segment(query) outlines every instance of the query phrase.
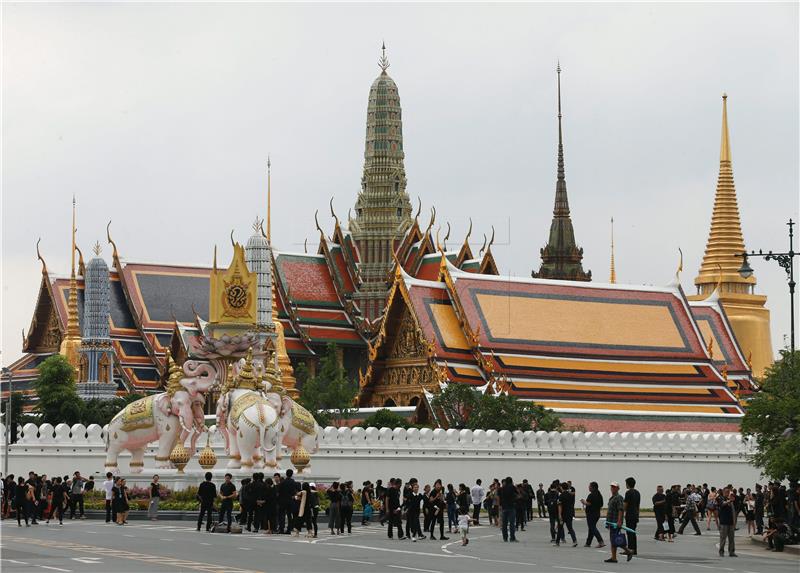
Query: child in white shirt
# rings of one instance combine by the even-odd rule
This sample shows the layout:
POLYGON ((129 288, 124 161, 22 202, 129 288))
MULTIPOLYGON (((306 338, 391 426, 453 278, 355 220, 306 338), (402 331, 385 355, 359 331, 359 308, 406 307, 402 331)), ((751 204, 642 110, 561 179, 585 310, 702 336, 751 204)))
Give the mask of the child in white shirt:
POLYGON ((461 508, 459 512, 458 521, 458 529, 461 534, 462 541, 461 545, 463 546, 467 545, 469 541, 468 538, 469 527, 470 523, 474 521, 469 516, 467 512, 464 508, 461 508))

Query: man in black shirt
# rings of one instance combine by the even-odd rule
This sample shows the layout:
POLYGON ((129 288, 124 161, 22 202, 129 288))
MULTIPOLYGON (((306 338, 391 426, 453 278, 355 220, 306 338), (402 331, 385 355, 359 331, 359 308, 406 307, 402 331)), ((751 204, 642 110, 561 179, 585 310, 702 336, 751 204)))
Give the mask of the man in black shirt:
POLYGON ((656 540, 664 541, 665 533, 663 526, 666 517, 667 497, 664 493, 663 486, 658 485, 656 494, 652 498, 653 507, 657 526, 656 532, 654 538, 656 540))
POLYGON ((543 488, 543 484, 541 482, 535 495, 536 497, 538 514, 539 518, 546 517, 547 515, 547 511, 545 503, 545 492, 543 488))
POLYGON ((205 480, 198 488, 197 497, 201 505, 197 525, 197 531, 200 531, 204 515, 207 513, 207 518, 206 531, 210 531, 213 518, 214 502, 217 496, 217 489, 211 480, 213 476, 211 472, 205 472, 205 480))
POLYGON ((236 497, 236 488, 232 481, 232 476, 230 473, 226 473, 224 477, 224 482, 220 487, 219 492, 221 500, 219 514, 219 519, 220 523, 227 518, 227 532, 230 533, 231 529, 233 502, 236 497))
POLYGON ((581 500, 585 512, 588 529, 588 536, 584 547, 590 547, 594 537, 598 540, 598 548, 604 547, 604 542, 602 537, 597 528, 597 522, 599 521, 604 501, 597 482, 591 482, 589 485, 589 494, 586 499, 581 500))
POLYGON ((386 492, 386 517, 389 523, 387 531, 389 539, 393 538, 393 528, 396 527, 399 539, 405 539, 403 533, 401 517, 401 480, 394 478, 389 482, 389 487, 386 492))
POLYGON ((556 545, 558 546, 561 540, 565 540, 565 536, 564 527, 566 527, 571 537, 573 543, 573 547, 577 547, 577 538, 572 524, 574 516, 574 511, 575 497, 572 491, 571 485, 565 482, 561 484, 561 492, 558 499, 558 531, 556 545))
MULTIPOLYGON (((413 485, 419 482, 416 478, 411 477, 402 489, 402 497, 401 506, 405 508, 408 504, 413 493, 413 485)), ((410 538, 412 530, 410 520, 406 519, 405 536, 410 538)), ((425 531, 427 532, 429 523, 426 520, 425 525, 425 531)), ((428 501, 427 498, 424 500, 427 505, 428 501)), ((426 511, 426 516, 428 515, 426 511)))
POLYGON ((528 521, 533 520, 533 506, 534 500, 536 496, 535 492, 533 488, 527 479, 523 479, 523 488, 527 498, 526 516, 528 521))
POLYGON ((553 481, 544 497, 544 502, 547 509, 547 514, 549 517, 550 525, 551 543, 556 543, 558 516, 558 499, 559 495, 557 483, 553 481))
POLYGON ((764 522, 764 516, 765 502, 764 495, 761 484, 756 484, 755 489, 755 509, 754 507, 755 515, 755 521, 757 529, 757 534, 763 534, 764 522))
POLYGON ((375 498, 380 502, 379 519, 380 524, 384 525, 386 518, 386 500, 385 498, 387 489, 383 485, 381 479, 377 479, 375 487, 375 498))
POLYGON ((719 529, 720 540, 719 545, 719 555, 724 556, 725 545, 727 540, 728 546, 729 556, 735 557, 735 514, 736 494, 726 487, 718 499, 718 507, 719 529))
POLYGON ((507 477, 504 481, 500 489, 500 496, 501 517, 502 533, 504 542, 516 542, 515 531, 516 504, 518 493, 511 477, 507 477))
POLYGON ((254 532, 258 533, 264 521, 266 509, 268 489, 263 477, 263 473, 258 472, 253 475, 253 480, 250 487, 250 494, 253 500, 253 523, 254 532))
POLYGON ((278 489, 278 517, 279 533, 283 533, 291 535, 293 519, 294 518, 293 503, 294 497, 298 490, 297 485, 292 476, 294 470, 286 469, 286 478, 281 480, 278 489))
POLYGON ((628 549, 633 555, 637 555, 637 539, 635 531, 638 524, 641 495, 635 488, 636 481, 633 477, 629 477, 625 481, 627 489, 624 499, 625 525, 635 532, 627 531, 628 549))

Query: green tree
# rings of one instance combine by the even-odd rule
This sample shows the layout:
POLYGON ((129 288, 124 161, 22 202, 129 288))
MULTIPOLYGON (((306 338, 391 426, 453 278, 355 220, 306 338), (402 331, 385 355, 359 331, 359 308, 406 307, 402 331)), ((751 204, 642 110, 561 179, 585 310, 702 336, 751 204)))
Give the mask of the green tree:
POLYGON ((339 425, 350 416, 354 408, 354 401, 358 391, 358 386, 347 378, 344 368, 339 362, 337 349, 335 344, 329 343, 320 363, 320 367, 317 375, 312 377, 308 376, 301 388, 299 402, 314 415, 319 425, 327 425, 331 423, 339 425))
POLYGON ((762 469, 765 475, 775 480, 796 479, 800 478, 800 351, 791 352, 783 349, 780 359, 767 370, 760 389, 749 402, 741 426, 742 435, 749 437, 754 437, 757 442, 756 452, 751 456, 751 463, 762 469))
POLYGON ((399 414, 393 412, 386 408, 382 408, 363 420, 363 421, 355 426, 365 428, 371 427, 382 428, 382 427, 393 428, 399 427, 401 428, 408 429, 411 425, 408 420, 399 414))
POLYGON ((497 396, 484 394, 469 419, 466 427, 472 429, 490 429, 516 431, 538 430, 551 431, 561 429, 563 425, 559 417, 552 411, 532 402, 522 401, 514 396, 503 395, 497 396))
POLYGON ((512 431, 540 430, 549 431, 561 429, 563 425, 559 417, 552 411, 532 402, 522 401, 513 396, 486 394, 481 394, 472 387, 461 384, 449 384, 431 400, 431 406, 438 415, 444 415, 449 426, 454 428, 507 430, 512 431))
POLYGON ((34 386, 38 399, 34 409, 40 415, 39 422, 52 424, 65 423, 69 425, 81 422, 84 404, 77 394, 74 382, 74 370, 67 360, 63 356, 56 354, 43 361, 38 368, 39 374, 35 381, 34 386))
POLYGON ((81 421, 84 425, 97 424, 102 426, 110 422, 113 417, 130 403, 144 397, 139 394, 133 393, 110 400, 90 399, 85 402, 82 414, 81 421))
POLYGON ((441 414, 444 416, 449 426, 455 428, 467 428, 469 420, 475 410, 478 406, 481 399, 481 394, 476 390, 470 386, 462 384, 449 384, 431 400, 431 406, 437 416, 441 414))
MULTIPOLYGON (((24 408, 26 401, 25 395, 21 392, 12 392, 10 398, 10 405, 11 415, 9 419, 12 429, 12 439, 15 439, 15 432, 13 428, 18 425, 23 426, 27 423, 32 420, 31 416, 25 413, 24 408)), ((1 405, 3 416, 3 422, 6 423, 7 418, 6 413, 9 408, 9 400, 4 400, 1 405)))

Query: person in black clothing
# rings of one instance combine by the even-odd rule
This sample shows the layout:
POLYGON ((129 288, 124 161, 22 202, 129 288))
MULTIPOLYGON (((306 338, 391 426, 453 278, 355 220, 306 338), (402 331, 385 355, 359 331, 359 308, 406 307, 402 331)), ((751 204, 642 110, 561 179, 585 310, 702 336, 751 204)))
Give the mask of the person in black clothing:
POLYGON ((387 531, 389 539, 393 538, 393 528, 397 527, 398 539, 405 539, 403 533, 401 517, 401 480, 397 478, 393 478, 390 482, 389 487, 386 492, 386 512, 389 525, 387 531))
MULTIPOLYGON (((402 488, 402 493, 401 506, 405 507, 408 499, 412 493, 413 486, 418 483, 418 479, 411 477, 402 488)), ((429 516, 427 498, 430 492, 430 486, 425 485, 425 488, 423 502, 424 500, 424 524, 423 529, 427 532, 429 525, 428 514, 429 516)), ((407 519, 406 521, 405 530, 405 536, 410 538, 411 532, 411 526, 407 519)))
POLYGON ((565 534, 564 530, 565 526, 571 537, 573 543, 573 547, 578 547, 577 538, 573 526, 575 497, 571 486, 566 482, 561 484, 561 491, 558 502, 558 532, 556 545, 558 546, 561 540, 565 540, 565 534))
POLYGON ((267 497, 267 486, 264 481, 262 472, 258 472, 253 475, 253 480, 249 485, 249 491, 245 494, 252 499, 253 517, 253 531, 257 534, 264 524, 265 520, 267 497))
POLYGON ((533 506, 536 495, 531 485, 527 479, 523 479, 523 487, 525 494, 527 497, 526 517, 526 521, 532 520, 534 516, 533 511, 533 506))
POLYGON ((241 485, 239 492, 240 513, 238 517, 238 522, 240 526, 248 531, 251 531, 252 526, 254 501, 253 501, 251 488, 252 488, 252 478, 245 478, 241 480, 241 485))
POLYGON ((516 542, 515 531, 516 505, 518 494, 517 489, 514 485, 511 477, 506 477, 503 484, 500 488, 499 497, 501 512, 502 535, 504 542, 516 542))
POLYGON ((372 485, 368 480, 362 484, 361 496, 362 516, 361 526, 366 526, 371 516, 373 496, 374 494, 372 485))
POLYGON ((385 525, 386 517, 386 510, 385 497, 387 488, 383 486, 381 479, 377 479, 375 486, 375 499, 380 502, 379 511, 379 521, 381 526, 385 525))
MULTIPOLYGON (((264 481, 266 488, 266 500, 264 514, 265 523, 264 527, 270 535, 278 532, 278 484, 271 478, 266 478, 264 481)), ((263 479, 263 474, 261 474, 263 479)))
POLYGON ((67 489, 63 485, 61 476, 53 479, 52 504, 53 508, 52 512, 57 515, 59 521, 59 525, 63 527, 63 518, 65 507, 67 503, 69 494, 67 489))
POLYGON ((197 497, 201 505, 197 525, 197 531, 200 531, 204 515, 207 515, 206 531, 210 531, 213 519, 214 501, 217 496, 217 489, 211 480, 213 476, 211 472, 205 472, 205 481, 201 483, 198 488, 197 497))
POLYGON ((419 517, 420 511, 420 505, 423 500, 423 496, 419 491, 419 484, 415 483, 412 487, 412 492, 405 498, 403 507, 406 512, 407 519, 406 523, 409 528, 409 535, 414 543, 419 539, 426 539, 420 527, 419 517))
POLYGON ((458 526, 458 513, 455 490, 452 483, 448 483, 445 496, 445 501, 447 509, 448 523, 448 533, 453 533, 453 528, 458 526))
POLYGON ((227 522, 227 531, 229 534, 231 530, 232 518, 233 502, 237 495, 235 486, 232 481, 232 476, 230 473, 226 473, 224 477, 224 482, 219 489, 219 495, 221 500, 219 514, 219 520, 221 524, 225 519, 227 522))
POLYGON ((293 509, 294 505, 293 501, 298 490, 297 485, 292 476, 294 470, 286 469, 286 478, 281 480, 278 487, 278 515, 279 533, 291 535, 291 525, 294 521, 293 509))
POLYGON ((597 528, 597 522, 599 521, 604 501, 597 482, 591 482, 589 485, 589 494, 586 499, 580 499, 581 503, 584 508, 588 529, 588 536, 584 547, 591 547, 592 540, 596 538, 598 542, 597 548, 601 548, 605 545, 602 537, 597 528))
POLYGON ((468 487, 462 482, 459 486, 459 490, 456 499, 458 507, 459 513, 469 513, 470 497, 470 492, 468 487))
POLYGON ((660 541, 665 541, 665 532, 663 526, 666 517, 667 497, 664 493, 662 485, 658 485, 656 494, 652 498, 653 508, 655 516, 657 528, 654 537, 655 540, 660 541))
POLYGON ((680 514, 680 501, 679 486, 674 485, 665 493, 667 500, 665 511, 665 515, 668 527, 667 533, 669 542, 673 542, 674 536, 676 532, 675 527, 675 523, 676 513, 680 514))
POLYGON ((526 490, 523 484, 518 484, 517 487, 518 496, 516 506, 516 529, 523 531, 525 530, 525 524, 527 520, 527 513, 529 502, 529 498, 526 490))
POLYGON ((429 497, 430 525, 430 532, 429 536, 432 541, 436 539, 434 535, 436 524, 439 523, 440 539, 445 540, 450 538, 444 535, 444 514, 446 510, 446 505, 444 499, 444 488, 441 480, 437 478, 433 489, 429 497))
POLYGON ((557 482, 552 482, 544 498, 544 502, 547 509, 547 514, 549 518, 550 525, 551 543, 556 543, 557 539, 558 507, 558 503, 559 495, 557 482))
POLYGON ((625 481, 627 489, 624 499, 625 523, 628 528, 635 532, 627 531, 628 549, 633 555, 637 555, 637 539, 635 531, 639 520, 639 512, 641 496, 639 492, 635 488, 636 480, 632 477, 628 477, 625 481))
POLYGON ((339 482, 333 482, 327 492, 327 496, 329 500, 329 518, 328 523, 331 535, 340 534, 342 531, 341 508, 342 498, 342 491, 339 486, 339 482))
POLYGON ((718 500, 719 533, 720 537, 719 546, 719 555, 723 557, 726 543, 728 543, 728 549, 730 557, 736 557, 735 548, 735 514, 736 494, 726 487, 723 491, 718 500))
POLYGON ((756 534, 759 535, 763 534, 764 522, 764 510, 765 508, 764 495, 761 484, 756 484, 754 497, 755 501, 755 520, 757 529, 756 534))
POLYGON ((15 495, 14 504, 16 511, 18 524, 21 528, 21 518, 24 518, 26 527, 30 526, 28 515, 28 503, 29 487, 24 477, 19 477, 17 486, 15 490, 15 495))
POLYGON ((543 484, 541 482, 537 491, 536 489, 536 493, 537 509, 539 518, 547 517, 547 508, 545 502, 545 492, 543 488, 543 484))
POLYGON ((343 533, 346 527, 348 535, 352 533, 352 519, 355 497, 351 480, 342 485, 341 518, 341 526, 340 531, 343 533))

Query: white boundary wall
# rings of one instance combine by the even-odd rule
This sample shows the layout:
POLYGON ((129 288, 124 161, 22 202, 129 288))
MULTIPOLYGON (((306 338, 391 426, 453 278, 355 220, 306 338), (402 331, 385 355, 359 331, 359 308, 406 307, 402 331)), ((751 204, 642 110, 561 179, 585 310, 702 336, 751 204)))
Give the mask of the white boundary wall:
MULTIPOLYGON (((656 485, 696 483, 750 487, 761 479, 759 470, 748 463, 747 458, 755 443, 735 433, 644 432, 523 432, 441 429, 340 428, 328 427, 324 430, 319 451, 312 456, 312 475, 340 476, 359 485, 365 480, 416 477, 427 484, 440 477, 444 482, 473 484, 478 476, 486 482, 509 475, 518 480, 526 478, 536 486, 540 482, 547 484, 553 479, 572 480, 581 498, 588 481, 598 481, 604 494, 610 481, 622 481, 630 475, 636 477, 646 507, 656 485)), ((18 442, 10 446, 9 472, 18 476, 31 470, 50 475, 67 475, 79 470, 85 475, 102 474, 105 452, 105 433, 100 426, 28 424, 20 431, 18 442)), ((218 458, 216 470, 223 469, 228 462, 222 438, 212 425, 212 445, 218 458)), ((145 456, 144 479, 154 472, 153 443, 145 456)), ((129 473, 129 454, 120 455, 120 472, 129 473)), ((186 469, 200 470, 196 455, 186 469)), ((281 468, 291 467, 288 456, 281 461, 281 468)), ((204 447, 206 439, 203 435, 197 444, 204 447)), ((162 476, 171 470, 157 470, 162 476)))

